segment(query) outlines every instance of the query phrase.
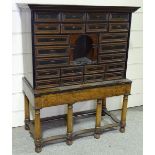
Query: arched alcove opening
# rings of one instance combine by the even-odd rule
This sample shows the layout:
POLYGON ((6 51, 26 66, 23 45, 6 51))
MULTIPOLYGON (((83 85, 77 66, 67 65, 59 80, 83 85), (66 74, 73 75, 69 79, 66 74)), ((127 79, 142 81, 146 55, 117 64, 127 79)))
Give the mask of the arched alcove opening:
POLYGON ((75 45, 73 51, 72 55, 73 53, 72 59, 73 57, 73 64, 78 65, 92 64, 95 63, 97 58, 96 59, 97 55, 97 51, 93 46, 93 42, 91 38, 87 35, 79 35, 79 36, 75 42, 75 45))

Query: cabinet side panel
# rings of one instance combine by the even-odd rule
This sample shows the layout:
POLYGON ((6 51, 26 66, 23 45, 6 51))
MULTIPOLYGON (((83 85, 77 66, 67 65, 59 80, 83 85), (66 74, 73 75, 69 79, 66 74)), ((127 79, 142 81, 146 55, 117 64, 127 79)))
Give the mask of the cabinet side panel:
POLYGON ((26 51, 23 56, 24 71, 24 75, 31 85, 33 87, 34 87, 33 76, 33 67, 32 52, 32 44, 31 29, 30 30, 31 24, 31 13, 30 9, 27 9, 23 11, 24 13, 23 12, 24 16, 23 18, 24 22, 23 24, 25 28, 26 29, 22 28, 22 32, 23 33, 22 35, 23 37, 22 42, 24 48, 25 46, 26 51))

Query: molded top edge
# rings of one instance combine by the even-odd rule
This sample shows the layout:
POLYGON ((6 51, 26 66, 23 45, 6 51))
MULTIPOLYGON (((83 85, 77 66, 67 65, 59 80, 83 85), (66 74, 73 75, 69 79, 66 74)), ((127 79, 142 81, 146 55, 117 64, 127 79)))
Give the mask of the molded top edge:
POLYGON ((108 11, 123 12, 134 12, 140 8, 141 7, 127 6, 99 6, 83 5, 40 5, 30 4, 27 6, 29 6, 31 10, 67 10, 68 12, 68 8, 70 10, 89 10, 108 11))

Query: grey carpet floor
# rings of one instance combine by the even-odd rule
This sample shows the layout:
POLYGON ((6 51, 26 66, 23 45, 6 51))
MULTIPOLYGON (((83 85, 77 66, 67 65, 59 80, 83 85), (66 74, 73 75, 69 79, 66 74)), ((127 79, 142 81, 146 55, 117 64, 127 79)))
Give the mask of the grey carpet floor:
MULTIPOLYGON (((66 143, 64 142, 56 144, 46 145, 48 146, 43 147, 42 152, 38 154, 40 155, 142 155, 143 153, 143 112, 142 107, 137 107, 133 108, 129 108, 128 110, 127 117, 127 121, 126 132, 124 133, 120 133, 119 130, 115 130, 103 133, 100 138, 101 139, 96 139, 95 140, 93 136, 86 137, 79 139, 75 140, 71 146, 66 145, 66 143)), ((34 146, 33 139, 30 137, 29 132, 24 130, 24 127, 16 127, 18 128, 13 128, 13 145, 12 152, 13 150, 13 155, 39 155, 34 152, 34 146)), ((61 121, 57 122, 45 123, 43 127, 43 137, 45 137, 58 134, 62 134, 66 132, 65 123, 66 122, 61 121)), ((91 118, 81 119, 75 120, 74 125, 74 131, 77 131, 86 128, 94 127, 95 123, 94 124, 95 118, 96 117, 89 117, 91 118)), ((110 119, 107 117, 103 117, 102 120, 102 125, 110 122, 110 119)), ((114 114, 119 118, 120 118, 120 111, 113 111, 114 114)))

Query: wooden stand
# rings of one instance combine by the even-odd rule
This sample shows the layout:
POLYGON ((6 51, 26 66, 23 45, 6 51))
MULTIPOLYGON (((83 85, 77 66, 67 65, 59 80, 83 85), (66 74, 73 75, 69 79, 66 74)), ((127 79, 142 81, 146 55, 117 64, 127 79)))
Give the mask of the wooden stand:
POLYGON ((122 80, 117 80, 113 82, 95 83, 97 84, 92 86, 88 85, 81 87, 69 88, 65 90, 61 90, 61 88, 58 90, 49 90, 37 91, 33 90, 27 80, 23 78, 24 89, 25 99, 25 129, 30 131, 31 134, 34 139, 35 145, 35 150, 37 153, 41 152, 43 146, 51 142, 64 141, 69 145, 71 145, 74 139, 85 136, 87 136, 86 133, 89 133, 89 135, 93 135, 96 139, 100 138, 100 134, 106 130, 111 130, 116 127, 120 127, 120 132, 125 132, 126 118, 127 109, 128 95, 130 94, 131 86, 131 81, 126 79, 122 80), (58 135, 42 139, 41 126, 42 122, 52 120, 64 119, 67 118, 67 135, 58 135), (121 121, 117 119, 114 115, 107 111, 106 104, 106 97, 118 96, 120 95, 124 95, 123 102, 121 118, 121 121), (93 128, 81 130, 82 131, 73 132, 73 118, 82 117, 88 117, 96 114, 96 120, 95 127, 93 128), (48 118, 40 119, 40 111, 42 108, 59 105, 67 104, 67 115, 61 115, 48 118), (93 100, 97 99, 96 110, 92 110, 80 112, 73 113, 73 103, 80 101, 93 100), (109 124, 101 127, 101 118, 106 115, 110 116, 115 123, 109 124), (30 120, 30 109, 34 118, 33 120, 30 120))

